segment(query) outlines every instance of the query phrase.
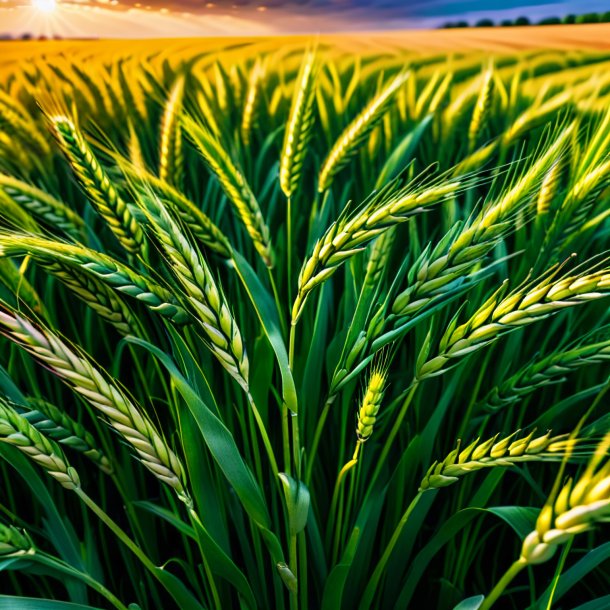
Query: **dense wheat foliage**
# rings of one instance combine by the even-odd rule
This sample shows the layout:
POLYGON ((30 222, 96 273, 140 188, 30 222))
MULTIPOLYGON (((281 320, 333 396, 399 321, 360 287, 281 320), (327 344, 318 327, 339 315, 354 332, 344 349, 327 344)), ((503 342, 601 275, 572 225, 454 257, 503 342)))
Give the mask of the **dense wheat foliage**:
POLYGON ((236 43, 223 51, 87 53, 85 47, 0 71, 0 608, 161 610, 290 609, 592 609, 610 607, 610 581, 603 569, 610 550, 602 523, 609 519, 610 281, 610 56, 594 52, 422 55, 394 48, 346 54, 326 42, 236 43))

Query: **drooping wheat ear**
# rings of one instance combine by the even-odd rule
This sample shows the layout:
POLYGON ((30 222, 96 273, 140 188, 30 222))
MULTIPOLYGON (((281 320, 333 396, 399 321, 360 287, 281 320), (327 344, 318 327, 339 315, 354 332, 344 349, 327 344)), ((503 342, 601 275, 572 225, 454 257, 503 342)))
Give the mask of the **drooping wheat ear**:
POLYGON ((339 266, 351 257, 364 249, 369 242, 389 228, 405 221, 412 216, 455 195, 464 185, 464 181, 454 180, 423 185, 410 185, 398 190, 392 188, 393 184, 379 192, 375 193, 352 214, 347 207, 339 218, 316 243, 310 256, 305 262, 299 275, 299 290, 292 309, 292 318, 294 324, 300 316, 309 293, 335 273, 339 266))
POLYGON ((483 442, 478 438, 463 449, 459 440, 456 447, 443 461, 432 464, 422 481, 419 490, 424 491, 448 486, 458 481, 462 477, 472 472, 491 467, 510 467, 523 462, 546 461, 560 461, 567 455, 580 457, 591 454, 591 448, 581 439, 570 439, 568 435, 551 436, 551 430, 541 436, 535 437, 535 429, 526 436, 518 439, 518 431, 500 439, 500 433, 483 442), (574 453, 575 448, 579 448, 578 454, 574 453))
POLYGON ((121 168, 136 189, 143 194, 154 193, 165 203, 170 205, 191 232, 205 247, 226 258, 231 258, 231 247, 226 236, 222 232, 197 206, 179 191, 143 169, 130 164, 121 163, 121 168))
POLYGON ((249 74, 247 91, 242 115, 241 128, 241 133, 243 141, 246 146, 250 146, 251 142, 252 129, 257 126, 261 87, 266 71, 266 66, 263 60, 258 56, 249 74))
POLYGON ((363 443, 371 437, 386 388, 387 376, 387 366, 382 366, 373 368, 370 374, 358 414, 357 431, 358 442, 363 443))
POLYGON ((473 353, 498 339, 501 335, 542 320, 566 308, 589 302, 610 295, 610 269, 574 277, 567 277, 553 281, 546 279, 535 285, 517 290, 505 297, 506 283, 489 298, 466 323, 458 326, 455 318, 449 325, 440 342, 439 354, 422 365, 417 373, 417 378, 422 379, 442 374, 445 370, 462 357, 473 353))
POLYGON ((114 326, 121 335, 138 335, 138 322, 129 308, 115 292, 113 288, 110 287, 93 275, 84 273, 79 269, 58 260, 49 262, 39 261, 39 265, 59 280, 71 291, 102 318, 114 326))
POLYGON ((98 466, 104 472, 110 474, 112 470, 112 464, 97 445, 95 438, 86 429, 82 424, 73 419, 66 413, 54 405, 40 398, 28 397, 27 402, 27 408, 20 408, 16 405, 12 405, 15 410, 39 431, 48 438, 85 456, 98 466))
POLYGON ((220 363, 248 393, 249 363, 240 331, 227 303, 221 288, 214 278, 207 264, 196 246, 190 242, 186 234, 172 218, 161 202, 149 196, 146 207, 155 232, 169 260, 171 269, 184 288, 186 296, 207 338, 207 344, 220 363))
POLYGON ((336 141, 322 165, 319 173, 318 186, 319 192, 323 192, 329 188, 335 175, 345 166, 355 154, 381 119, 391 104, 395 95, 404 84, 410 76, 410 72, 401 72, 384 87, 364 108, 344 130, 336 141))
POLYGON ((491 65, 484 73, 480 91, 474 107, 468 131, 468 151, 471 155, 477 146, 486 128, 488 122, 494 94, 494 71, 491 65))
POLYGON ((45 156, 50 155, 50 146, 38 130, 36 124, 23 118, 16 112, 6 104, 0 102, 0 125, 7 133, 12 134, 24 142, 30 145, 39 153, 45 156))
POLYGON ((19 345, 80 395, 93 407, 101 412, 106 418, 110 426, 116 430, 135 450, 140 461, 161 481, 173 488, 182 501, 190 502, 188 494, 184 486, 184 470, 178 458, 142 410, 136 406, 115 381, 96 368, 85 355, 78 352, 46 328, 34 325, 31 321, 16 313, 8 310, 0 310, 0 331, 9 339, 19 345))
POLYGON ((456 223, 433 247, 429 244, 407 272, 408 285, 389 302, 390 312, 385 301, 369 319, 365 330, 356 342, 346 350, 346 356, 335 372, 331 384, 334 391, 351 377, 358 366, 377 349, 381 349, 387 342, 383 340, 383 335, 394 340, 399 329, 408 327, 410 320, 427 312, 434 313, 435 307, 455 297, 480 281, 485 275, 474 273, 496 246, 515 230, 514 216, 532 195, 531 191, 562 150, 574 129, 569 125, 550 145, 516 183, 488 205, 475 217, 464 224, 456 223))
POLYGON ((144 244, 144 233, 126 204, 119 195, 107 174, 100 164, 82 135, 72 120, 64 116, 55 116, 50 119, 53 131, 85 194, 108 225, 121 244, 128 252, 135 253, 139 252, 144 244))
POLYGON ((160 142, 159 167, 159 176, 161 180, 179 189, 181 188, 184 172, 184 161, 182 135, 179 117, 181 111, 185 80, 183 76, 179 76, 171 89, 162 118, 160 142))
POLYGON ((280 185, 286 197, 291 198, 298 187, 309 142, 311 138, 315 119, 314 112, 317 66, 315 52, 309 51, 305 55, 296 80, 289 116, 284 137, 284 141, 280 161, 280 185))
POLYGON ((183 324, 190 321, 189 315, 169 291, 156 283, 150 278, 135 271, 130 267, 109 256, 81 246, 63 243, 49 239, 22 234, 12 234, 0 233, 0 256, 28 256, 44 265, 61 263, 78 273, 89 274, 117 292, 127 295, 143 303, 152 311, 159 314, 177 324, 183 324))
POLYGON ((606 461, 600 468, 600 463, 607 455, 607 445, 603 455, 596 454, 591 460, 587 468, 580 478, 575 482, 571 479, 567 481, 556 496, 549 501, 541 511, 537 520, 536 527, 524 540, 521 552, 520 561, 527 565, 542 563, 550 559, 556 551, 559 545, 566 543, 575 535, 589 531, 599 523, 608 521, 610 517, 610 462, 606 461))
POLYGON ((19 530, 13 526, 8 526, 0 522, 0 558, 16 557, 31 554, 35 552, 33 543, 27 534, 19 530))
POLYGON ((25 303, 30 309, 39 314, 44 314, 44 307, 39 295, 17 267, 10 259, 0 257, 0 283, 5 285, 13 295, 25 303))
POLYGON ((42 434, 26 419, 17 413, 6 400, 0 397, 0 441, 15 446, 44 469, 65 488, 72 490, 80 487, 80 480, 75 470, 69 466, 62 449, 53 441, 48 439, 42 434))
POLYGON ((494 388, 479 404, 486 410, 491 411, 497 411, 517 402, 529 394, 542 387, 563 381, 567 375, 581 367, 610 360, 610 340, 589 343, 581 342, 575 346, 559 353, 553 353, 537 361, 527 364, 500 385, 494 388))
POLYGON ((4 191, 10 198, 35 217, 43 221, 47 226, 59 229, 74 238, 81 239, 85 231, 85 224, 82 218, 62 202, 43 191, 28 184, 16 178, 0 173, 0 190, 4 191))
POLYGON ((515 120, 505 132, 502 137, 502 145, 505 147, 517 142, 530 130, 549 121, 554 116, 567 106, 573 95, 572 91, 564 91, 554 96, 541 104, 532 104, 520 115, 515 120))
POLYGON ((270 238, 270 234, 257 201, 242 173, 235 165, 222 145, 208 130, 203 128, 190 118, 184 117, 183 123, 187 132, 201 153, 209 168, 218 180, 226 195, 249 234, 257 251, 267 266, 272 268, 274 261, 274 256, 270 238))

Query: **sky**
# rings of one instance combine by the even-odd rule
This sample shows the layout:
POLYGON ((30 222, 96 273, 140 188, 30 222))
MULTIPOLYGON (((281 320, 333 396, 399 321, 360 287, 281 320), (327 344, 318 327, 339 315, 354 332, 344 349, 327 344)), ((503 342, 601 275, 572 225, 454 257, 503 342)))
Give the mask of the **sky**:
POLYGON ((524 0, 499 0, 483 2, 470 0, 0 0, 0 35, 7 34, 17 37, 24 33, 40 36, 111 38, 182 37, 191 36, 284 34, 436 27, 447 21, 463 19, 473 22, 484 17, 499 20, 524 15, 534 20, 550 16, 560 16, 570 13, 610 10, 609 0, 539 0, 529 3, 524 0))

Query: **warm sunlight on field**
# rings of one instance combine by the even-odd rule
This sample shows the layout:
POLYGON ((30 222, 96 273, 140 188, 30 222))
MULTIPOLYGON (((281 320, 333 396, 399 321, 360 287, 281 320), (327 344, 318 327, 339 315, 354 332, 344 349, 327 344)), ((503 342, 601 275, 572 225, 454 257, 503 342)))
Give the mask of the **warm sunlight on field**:
MULTIPOLYGON (((584 24, 576 25, 515 27, 507 28, 475 28, 459 30, 428 30, 391 31, 382 33, 321 35, 315 38, 323 45, 328 45, 340 52, 365 55, 369 54, 407 50, 417 54, 440 52, 463 52, 475 50, 485 50, 501 53, 532 49, 583 49, 610 50, 610 24, 584 24)), ((280 48, 289 49, 301 45, 306 40, 314 40, 311 36, 276 36, 272 37, 246 37, 181 39, 153 41, 149 40, 124 41, 120 40, 86 41, 0 42, 0 72, 13 62, 33 59, 43 54, 47 57, 64 54, 74 57, 90 57, 111 58, 145 51, 150 52, 157 50, 163 55, 173 59, 183 54, 235 49, 238 55, 243 51, 253 53, 280 48)), ((55 0, 37 0, 43 6, 51 6, 55 0)))
MULTIPOLYGON (((610 28, 578 25, 271 38, 204 38, 188 40, 6 42, 0 50, 0 610, 267 610, 563 610, 600 610, 610 608, 610 376, 610 28)), ((34 0, 27 8, 49 18, 62 10, 53 0, 34 0)))

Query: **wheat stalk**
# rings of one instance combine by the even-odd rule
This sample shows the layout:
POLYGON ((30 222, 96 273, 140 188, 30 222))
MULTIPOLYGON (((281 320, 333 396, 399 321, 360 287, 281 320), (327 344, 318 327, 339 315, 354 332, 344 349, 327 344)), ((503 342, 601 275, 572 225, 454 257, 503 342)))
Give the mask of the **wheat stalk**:
POLYGON ((363 398, 358 412, 357 429, 357 436, 359 444, 366 442, 372 435, 374 427, 386 388, 387 378, 387 366, 384 364, 374 368, 370 373, 363 398))
POLYGON ((348 208, 315 244, 311 255, 304 263, 300 273, 298 293, 292 308, 292 319, 294 324, 300 316, 309 293, 335 273, 341 264, 364 249, 371 240, 380 235, 389 228, 406 221, 412 216, 440 203, 453 196, 464 186, 464 182, 456 179, 448 182, 421 186, 408 185, 397 191, 387 187, 380 194, 376 193, 350 216, 348 208))
POLYGON ((34 553, 34 549, 32 541, 26 533, 19 530, 13 526, 8 526, 0 522, 0 557, 5 558, 18 557, 34 553))
POLYGON ((283 147, 280 159, 280 185, 286 197, 291 198, 298 187, 309 142, 313 133, 313 129, 315 118, 314 114, 316 75, 317 71, 315 52, 307 52, 301 65, 296 81, 288 120, 285 133, 283 147))
POLYGON ((565 543, 575 535, 591 530, 596 524, 610 519, 610 463, 606 463, 598 468, 599 459, 594 458, 580 478, 576 481, 568 480, 563 486, 553 501, 548 502, 539 514, 535 529, 524 539, 520 559, 529 565, 543 562, 551 558, 558 546, 565 543))
POLYGON ((491 66, 484 72, 483 80, 479 94, 473 110, 472 116, 468 131, 468 152, 473 153, 486 127, 489 118, 491 106, 493 102, 494 88, 494 72, 491 66))
POLYGON ((83 273, 82 269, 74 267, 59 260, 40 260, 39 265, 59 280, 72 292, 98 314, 102 318, 114 326, 121 335, 138 335, 139 324, 131 311, 121 298, 117 296, 113 288, 108 286, 94 275, 83 273))
POLYGON ((180 218, 192 233, 205 247, 226 258, 231 258, 231 247, 226 237, 218 227, 190 200, 180 191, 140 167, 125 163, 121 163, 121 168, 126 174, 137 191, 144 194, 154 193, 165 203, 170 205, 176 212, 180 218))
POLYGON ((515 230, 514 215, 525 201, 532 196, 532 190, 563 149, 573 132, 573 126, 567 126, 515 184, 482 209, 476 217, 464 224, 457 222, 433 247, 429 244, 407 272, 408 286, 396 295, 389 303, 383 302, 369 320, 358 341, 349 346, 335 372, 331 384, 332 393, 352 375, 356 366, 387 343, 383 338, 388 332, 393 339, 400 328, 408 328, 409 322, 426 311, 432 313, 435 307, 447 301, 479 281, 484 276, 475 272, 499 243, 515 230))
POLYGON ((0 190, 4 191, 9 197, 29 213, 45 222, 48 226, 56 228, 77 239, 81 239, 85 231, 85 224, 82 218, 62 202, 43 191, 15 178, 0 172, 0 190))
MULTIPOLYGON (((160 286, 147 277, 136 272, 128 266, 107 255, 79 246, 23 234, 0 234, 0 256, 9 256, 28 255, 45 265, 52 265, 62 263, 77 272, 91 275, 113 290, 131 297, 143 303, 152 311, 159 314, 177 324, 183 324, 189 321, 189 315, 166 289, 160 286)), ((59 278, 63 280, 67 277, 60 274, 59 278)))
MULTIPOLYGON (((567 434, 552 436, 550 431, 541 436, 535 437, 535 429, 526 436, 518 439, 518 431, 500 439, 500 433, 482 442, 479 437, 463 449, 459 440, 456 447, 442 462, 434 462, 420 483, 419 492, 449 486, 468 474, 485 468, 496 467, 511 467, 519 463, 545 461, 560 461, 567 455, 574 456, 573 449, 582 445, 582 440, 569 438, 567 434)), ((579 456, 586 454, 586 448, 584 453, 579 451, 579 456)))
POLYGON ((200 253, 169 214, 160 201, 150 198, 146 207, 157 236, 171 264, 171 269, 184 288, 186 298, 190 304, 207 338, 209 347, 221 364, 240 384, 248 392, 249 365, 243 341, 237 324, 231 313, 221 288, 215 280, 207 264, 200 253))
POLYGON ((170 92, 162 118, 160 142, 159 169, 159 179, 179 189, 182 183, 184 170, 183 165, 184 161, 183 157, 181 128, 179 119, 186 79, 182 76, 177 79, 170 92))
POLYGON ((343 131, 331 149, 321 167, 318 180, 318 192, 323 192, 329 188, 335 175, 346 165, 359 149, 360 145, 364 143, 373 129, 381 119, 393 100, 395 95, 404 84, 410 76, 410 72, 401 72, 386 85, 362 110, 343 131))
POLYGON ((585 471, 576 481, 570 479, 562 486, 556 487, 538 516, 535 529, 527 535, 523 541, 519 559, 514 562, 480 606, 480 610, 488 610, 512 581, 525 567, 550 561, 561 545, 568 543, 577 535, 590 531, 599 523, 610 520, 610 462, 606 460, 609 444, 607 436, 596 450, 585 471))
POLYGON ((258 107, 259 103, 262 85, 266 72, 266 67, 263 61, 259 58, 257 58, 250 72, 247 91, 242 115, 241 128, 240 130, 245 147, 251 145, 251 134, 252 130, 257 124, 258 107))
POLYGON ((65 116, 55 116, 50 118, 54 133, 76 176, 85 194, 106 222, 123 247, 129 252, 136 253, 144 247, 144 235, 142 229, 132 214, 129 208, 117 192, 106 172, 102 167, 81 133, 76 127, 73 121, 65 116))
POLYGON ((27 408, 12 404, 14 409, 40 432, 52 440, 77 452, 82 454, 89 459, 108 475, 112 472, 112 465, 108 459, 98 447, 95 439, 82 424, 73 419, 66 413, 54 405, 40 398, 27 397, 27 408))
POLYGON ((211 171, 217 178, 226 195, 246 229, 257 251, 267 266, 272 268, 274 257, 270 239, 270 234, 257 201, 241 171, 235 165, 219 141, 207 130, 203 128, 190 118, 184 116, 183 121, 186 130, 202 155, 211 171))
POLYGON ((78 475, 74 469, 70 467, 62 450, 57 443, 48 439, 35 428, 28 420, 17 413, 6 400, 0 397, 0 441, 15 446, 41 467, 51 476, 59 482, 66 489, 73 490, 80 487, 80 481, 78 475))
POLYGON ((573 277, 568 276, 556 281, 547 279, 531 286, 517 290, 505 297, 506 283, 483 304, 466 323, 458 326, 455 318, 448 327, 440 341, 439 354, 421 365, 416 375, 419 380, 442 374, 456 360, 473 353, 495 341, 504 334, 545 319, 564 309, 589 302, 607 296, 610 289, 610 272, 605 270, 573 277))
MULTIPOLYGON (((116 382, 99 371, 85 356, 81 355, 49 330, 41 326, 35 326, 31 321, 16 313, 6 310, 0 310, 0 330, 7 338, 19 345, 104 415, 109 423, 135 450, 142 464, 160 480, 173 488, 181 500, 190 505, 190 498, 184 486, 184 470, 178 458, 162 437, 153 424, 125 393, 116 382)), ((40 435, 28 422, 28 426, 40 435)))
POLYGON ((610 340, 576 345, 572 348, 558 353, 553 353, 535 362, 527 364, 500 385, 494 388, 480 403, 487 411, 497 411, 520 400, 525 396, 542 387, 565 380, 565 376, 584 366, 606 361, 610 359, 610 340))

